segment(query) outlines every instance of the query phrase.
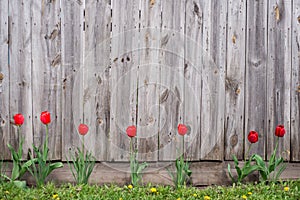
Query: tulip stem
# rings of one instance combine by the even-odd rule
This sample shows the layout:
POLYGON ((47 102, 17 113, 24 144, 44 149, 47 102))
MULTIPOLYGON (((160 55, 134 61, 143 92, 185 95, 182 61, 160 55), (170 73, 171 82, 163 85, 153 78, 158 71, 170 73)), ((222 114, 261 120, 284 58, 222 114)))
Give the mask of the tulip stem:
POLYGON ((82 136, 82 152, 84 156, 84 147, 85 149, 84 144, 84 136, 82 136))
POLYGON ((250 143, 250 145, 246 154, 246 157, 245 159, 246 161, 248 156, 249 158, 249 153, 252 146, 252 143, 250 143))
POLYGON ((17 133, 19 142, 19 146, 21 143, 20 130, 21 127, 19 126, 17 126, 17 133))

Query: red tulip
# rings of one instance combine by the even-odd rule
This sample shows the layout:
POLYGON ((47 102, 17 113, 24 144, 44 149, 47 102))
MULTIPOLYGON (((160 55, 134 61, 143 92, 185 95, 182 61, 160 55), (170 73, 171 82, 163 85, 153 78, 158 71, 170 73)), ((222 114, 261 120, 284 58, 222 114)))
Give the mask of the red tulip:
POLYGON ((186 125, 183 124, 179 124, 178 127, 178 131, 179 135, 180 135, 184 136, 188 131, 188 127, 187 129, 186 125))
POLYGON ((84 136, 85 135, 87 134, 89 129, 87 125, 85 124, 80 124, 78 128, 78 130, 79 134, 84 136))
POLYGON ((16 114, 15 114, 13 118, 14 118, 14 121, 15 125, 20 126, 24 123, 24 116, 20 113, 16 114))
POLYGON ((50 123, 51 122, 50 113, 47 111, 45 111, 41 113, 40 119, 42 123, 46 125, 50 123))
POLYGON ((283 137, 286 132, 284 126, 282 125, 278 125, 275 130, 275 135, 278 137, 283 137))
POLYGON ((130 137, 135 137, 136 135, 136 128, 133 124, 132 126, 128 126, 126 130, 127 135, 130 137))
POLYGON ((258 133, 255 131, 250 131, 248 135, 248 139, 250 143, 256 143, 258 140, 258 133))

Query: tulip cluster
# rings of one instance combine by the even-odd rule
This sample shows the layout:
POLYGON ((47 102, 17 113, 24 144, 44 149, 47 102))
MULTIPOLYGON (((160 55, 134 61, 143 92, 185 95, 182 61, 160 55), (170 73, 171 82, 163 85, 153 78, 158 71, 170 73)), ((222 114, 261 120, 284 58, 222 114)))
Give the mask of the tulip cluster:
POLYGON ((91 152, 85 152, 84 142, 84 138, 87 133, 88 133, 89 129, 89 127, 85 124, 80 124, 78 127, 78 132, 82 137, 82 149, 77 148, 78 153, 74 155, 70 153, 71 161, 72 162, 70 162, 67 157, 67 162, 74 178, 76 180, 77 184, 87 184, 90 176, 94 168, 96 160, 95 157, 92 156, 91 152))
MULTIPOLYGON (((250 156, 249 160, 247 160, 242 168, 239 167, 239 163, 235 155, 233 155, 234 164, 238 175, 237 179, 234 179, 231 173, 230 166, 230 164, 228 164, 228 169, 229 175, 231 178, 233 182, 240 182, 247 176, 255 171, 257 171, 260 173, 261 177, 264 181, 268 180, 270 181, 271 180, 276 181, 280 177, 281 173, 285 170, 286 166, 283 162, 284 161, 282 157, 276 158, 277 150, 278 148, 279 138, 284 136, 286 132, 286 131, 283 125, 278 125, 275 129, 275 135, 277 138, 276 145, 274 150, 271 156, 268 164, 264 162, 263 158, 257 154, 254 154, 250 156), (280 169, 276 170, 277 166, 280 169), (273 177, 270 177, 272 173, 273 177), (254 162, 256 164, 251 164, 254 162)), ((250 131, 247 138, 250 143, 250 145, 246 155, 247 156, 250 151, 252 144, 258 142, 259 137, 257 132, 253 130, 251 131, 250 131)))
POLYGON ((192 173, 192 172, 189 168, 189 163, 186 161, 184 161, 183 151, 184 149, 184 136, 188 133, 188 129, 186 125, 184 124, 179 124, 177 128, 178 133, 181 137, 182 135, 182 145, 183 143, 182 150, 183 148, 182 152, 178 153, 180 154, 179 158, 176 159, 175 164, 176 168, 176 172, 174 173, 172 173, 169 169, 168 171, 173 181, 173 183, 177 189, 178 189, 186 185, 187 181, 189 180, 192 173))
POLYGON ((8 146, 12 156, 13 166, 12 172, 10 178, 6 176, 5 177, 19 187, 26 187, 26 181, 19 181, 25 173, 27 171, 31 173, 35 179, 37 186, 42 186, 44 183, 46 178, 54 169, 62 167, 64 165, 60 162, 54 163, 47 163, 48 153, 49 152, 48 145, 48 125, 51 121, 50 113, 47 111, 41 112, 40 118, 41 122, 46 125, 46 135, 45 140, 43 144, 43 148, 41 149, 37 148, 33 143, 33 149, 36 156, 35 158, 31 152, 30 155, 31 159, 26 162, 22 160, 23 151, 23 147, 24 137, 20 135, 20 131, 21 127, 24 123, 24 116, 20 113, 13 115, 13 124, 17 126, 17 129, 19 141, 19 146, 17 152, 9 143, 8 146))
POLYGON ((134 138, 136 135, 136 128, 133 124, 132 126, 128 126, 126 130, 126 133, 130 139, 130 162, 131 178, 131 182, 133 186, 137 186, 139 183, 142 177, 142 171, 149 165, 145 162, 143 163, 139 163, 138 159, 137 161, 137 150, 134 149, 134 138))

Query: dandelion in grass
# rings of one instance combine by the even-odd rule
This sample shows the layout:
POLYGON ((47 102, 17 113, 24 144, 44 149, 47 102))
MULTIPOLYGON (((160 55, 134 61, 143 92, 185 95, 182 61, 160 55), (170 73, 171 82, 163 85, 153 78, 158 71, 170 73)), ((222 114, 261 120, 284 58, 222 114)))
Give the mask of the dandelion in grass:
POLYGON ((252 192, 248 192, 248 195, 252 195, 252 192))
POLYGON ((10 192, 9 191, 5 191, 5 194, 9 194, 10 192))
POLYGON ((52 199, 57 199, 58 198, 58 194, 54 194, 52 197, 52 199))
POLYGON ((197 197, 197 194, 195 193, 192 195, 195 197, 197 197))
POLYGON ((152 188, 150 189, 151 193, 157 193, 157 189, 156 188, 152 188))
POLYGON ((133 188, 133 184, 132 186, 131 184, 127 186, 128 189, 132 189, 133 188))
POLYGON ((243 199, 247 199, 247 196, 245 195, 242 196, 243 199))
POLYGON ((208 196, 204 196, 204 200, 209 200, 212 199, 208 196))
POLYGON ((289 191, 289 187, 285 186, 287 187, 284 187, 284 191, 289 191))

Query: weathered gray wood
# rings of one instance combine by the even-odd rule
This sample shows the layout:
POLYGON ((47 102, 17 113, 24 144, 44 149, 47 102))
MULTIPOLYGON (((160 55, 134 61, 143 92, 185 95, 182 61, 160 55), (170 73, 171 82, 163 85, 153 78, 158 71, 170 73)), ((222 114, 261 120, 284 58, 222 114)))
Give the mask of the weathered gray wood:
POLYGON ((80 147, 80 141, 81 139, 78 135, 77 129, 79 124, 83 122, 83 51, 83 42, 84 34, 83 36, 84 13, 84 1, 61 1, 61 36, 62 44, 61 48, 62 62, 62 127, 63 134, 62 141, 62 160, 69 156, 69 151, 74 151, 78 147, 80 147))
POLYGON ((111 53, 111 61, 112 65, 111 72, 111 110, 110 133, 110 151, 109 160, 120 161, 129 159, 129 138, 126 134, 126 128, 131 125, 136 125, 137 86, 138 53, 139 11, 139 0, 123 0, 125 1, 112 0, 112 30, 111 53))
POLYGON ((159 124, 160 128, 159 139, 159 160, 172 160, 179 156, 182 151, 183 140, 182 136, 179 136, 177 132, 177 125, 183 122, 183 101, 184 89, 183 91, 184 83, 183 79, 184 63, 184 33, 185 5, 183 1, 177 0, 164 0, 162 3, 162 26, 160 42, 160 61, 161 66, 160 69, 160 96, 159 100, 160 106, 160 120, 159 124))
POLYGON ((61 117, 61 56, 60 23, 59 13, 60 11, 60 5, 59 1, 53 1, 49 2, 41 1, 36 1, 32 3, 31 11, 32 13, 32 102, 34 119, 33 117, 33 123, 34 145, 41 146, 45 139, 45 125, 42 124, 40 120, 40 113, 46 110, 50 112, 51 116, 51 123, 49 126, 49 159, 61 159, 61 139, 62 135, 61 124, 62 124, 61 117))
POLYGON ((9 111, 9 79, 8 56, 8 45, 9 41, 8 34, 8 0, 0 1, 0 150, 1 154, 0 155, 0 159, 10 159, 10 155, 7 146, 8 141, 9 143, 10 133, 10 119, 11 117, 9 111))
POLYGON ((203 1, 203 45, 204 50, 203 54, 202 87, 201 118, 201 159, 206 160, 222 160, 224 153, 224 117, 225 103, 224 99, 225 93, 225 78, 226 52, 226 24, 227 2, 225 1, 212 0, 212 1, 203 1))
POLYGON ((240 1, 228 0, 228 16, 227 39, 227 62, 225 84, 226 101, 225 114, 225 160, 231 160, 233 154, 239 159, 243 159, 243 151, 244 143, 243 139, 244 131, 244 113, 245 77, 245 49, 246 41, 245 43, 246 35, 246 1, 240 1))
MULTIPOLYGON (((267 127, 266 131, 267 137, 267 159, 269 159, 274 150, 276 144, 277 138, 274 134, 276 126, 279 124, 284 124, 287 134, 279 141, 278 151, 280 155, 284 151, 290 152, 290 138, 291 134, 290 127, 290 98, 291 76, 291 19, 292 1, 286 1, 270 0, 268 10, 268 39, 267 74, 267 127)), ((290 155, 285 153, 283 155, 285 160, 290 160, 290 155)))
MULTIPOLYGON (((214 185, 231 185, 232 183, 227 171, 227 165, 230 163, 232 167, 234 162, 193 162, 189 165, 193 172, 191 177, 192 181, 192 185, 200 187, 214 185)), ((91 176, 89 182, 91 184, 117 184, 122 186, 126 184, 130 184, 130 170, 129 163, 120 162, 110 163, 103 162, 101 163, 97 163, 91 176)), ((154 185, 158 184, 161 185, 174 185, 167 169, 172 170, 176 166, 172 165, 165 166, 165 162, 150 162, 148 168, 143 173, 142 181, 145 185, 149 183, 154 185)), ((58 169, 54 171, 56 173, 51 173, 47 179, 57 184, 70 183, 75 183, 74 179, 66 163, 63 168, 58 169)), ((296 179, 300 177, 297 171, 300 167, 298 162, 297 164, 288 164, 286 168, 290 171, 285 171, 281 178, 285 180, 288 179, 296 179)), ((258 181, 258 174, 254 173, 247 177, 244 181, 258 181)), ((34 184, 34 179, 28 174, 24 174, 28 184, 34 184)), ((235 169, 232 172, 235 177, 236 175, 235 169)), ((243 161, 239 163, 243 166, 243 161)))
POLYGON ((265 155, 266 131, 267 107, 266 103, 267 99, 266 93, 267 87, 266 88, 267 42, 267 2, 262 0, 257 1, 247 1, 247 30, 246 53, 246 74, 245 103, 245 132, 244 130, 245 138, 245 153, 249 147, 249 143, 247 139, 249 131, 254 130, 258 132, 259 136, 259 141, 253 145, 252 150, 248 153, 259 153, 264 159, 265 155))
POLYGON ((138 115, 137 125, 139 157, 140 160, 156 161, 158 158, 158 143, 159 121, 159 75, 160 67, 158 62, 159 60, 159 53, 161 22, 161 0, 156 1, 141 1, 141 12, 139 40, 139 58, 138 81, 138 115))
POLYGON ((183 99, 184 105, 184 115, 183 122, 191 129, 185 137, 184 145, 185 149, 185 155, 186 159, 191 160, 198 160, 200 157, 200 130, 200 121, 201 93, 202 61, 203 45, 202 41, 203 35, 202 36, 203 20, 203 9, 202 1, 198 0, 198 1, 187 0, 185 6, 185 30, 184 69, 184 95, 183 99))
POLYGON ((292 68, 291 89, 290 87, 291 93, 291 130, 290 134, 291 140, 291 161, 300 161, 300 25, 299 27, 300 20, 299 15, 300 17, 300 1, 294 1, 292 6, 293 10, 292 15, 292 36, 291 40, 292 46, 292 68))
MULTIPOLYGON (((24 137, 24 143, 23 147, 24 157, 27 153, 29 148, 31 148, 33 142, 32 123, 32 87, 31 76, 32 66, 31 58, 32 54, 31 37, 31 5, 32 1, 27 1, 23 0, 21 1, 13 0, 9 2, 9 71, 10 69, 9 78, 9 87, 10 95, 9 100, 10 118, 17 113, 21 113, 24 115, 25 119, 24 123, 21 129, 21 133, 24 137)), ((15 126, 11 126, 10 138, 9 142, 16 147, 18 146, 17 127, 15 126)))
POLYGON ((110 48, 111 16, 111 8, 110 1, 102 1, 86 0, 85 5, 85 32, 84 67, 83 73, 84 75, 83 83, 84 95, 83 101, 84 111, 84 121, 89 127, 89 132, 85 137, 86 146, 87 150, 92 151, 94 156, 101 161, 106 160, 109 152, 109 147, 108 143, 110 123, 110 87, 109 83, 110 77, 110 48))

